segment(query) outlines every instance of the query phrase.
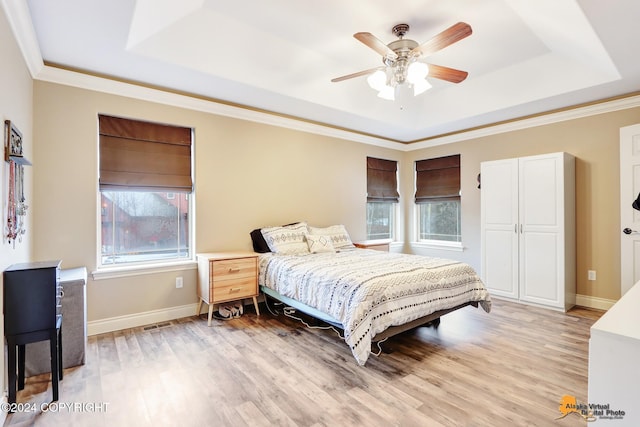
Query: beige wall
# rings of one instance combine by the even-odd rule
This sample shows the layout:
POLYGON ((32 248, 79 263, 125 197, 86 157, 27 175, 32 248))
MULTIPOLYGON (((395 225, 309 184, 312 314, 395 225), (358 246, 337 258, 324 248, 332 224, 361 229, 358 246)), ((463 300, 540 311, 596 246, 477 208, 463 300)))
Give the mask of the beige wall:
MULTIPOLYGON (((640 122, 640 107, 511 132, 406 153, 402 180, 406 191, 411 191, 413 162, 420 159, 460 153, 462 165, 462 231, 465 250, 462 254, 439 251, 424 251, 431 255, 458 257, 470 263, 480 272, 480 192, 477 188, 476 178, 482 161, 517 157, 563 151, 573 154, 576 158, 576 174, 577 294, 616 301, 620 296, 620 239, 619 152, 619 128, 640 122), (596 270, 598 280, 594 282, 587 281, 587 270, 596 270)), ((405 198, 406 212, 410 212, 410 200, 405 198)))
MULTIPOLYGON (((90 272, 96 269, 97 227, 97 114, 102 113, 193 127, 195 131, 196 247, 197 252, 219 250, 252 249, 249 233, 254 228, 303 220, 319 227, 343 222, 354 240, 365 238, 366 155, 401 161, 403 152, 152 103, 50 83, 36 82, 34 100, 34 136, 36 152, 34 159, 34 259, 62 259, 64 269, 85 265, 90 272)), ((114 279, 88 280, 87 291, 89 321, 175 307, 196 302, 196 271, 192 270, 151 274, 114 279), (175 289, 175 276, 184 276, 184 289, 175 289)))
MULTIPOLYGON (((33 153, 32 134, 32 96, 33 86, 31 77, 6 19, 3 8, 0 8, 0 56, 1 60, 0 73, 0 127, 4 129, 4 120, 11 120, 21 132, 23 136, 25 156, 30 159, 33 153)), ((7 196, 8 164, 4 162, 4 150, 0 162, 0 189, 1 223, 2 237, 0 241, 0 271, 4 271, 11 264, 29 261, 33 232, 31 224, 31 215, 27 215, 27 232, 23 237, 22 242, 18 242, 14 245, 7 242, 4 237, 6 221, 7 203, 7 196)), ((25 166, 25 194, 28 205, 32 206, 32 169, 25 166)), ((0 354, 0 365, 3 369, 0 375, 0 390, 4 392, 6 382, 5 353, 3 350, 0 354)), ((3 317, 0 317, 0 337, 4 343, 4 328, 3 317)), ((0 306, 2 303, 2 292, 0 292, 0 306)), ((0 290, 2 285, 2 278, 0 274, 0 290)), ((4 413, 0 413, 1 420, 4 413)), ((0 130, 4 136, 4 130, 0 130)))

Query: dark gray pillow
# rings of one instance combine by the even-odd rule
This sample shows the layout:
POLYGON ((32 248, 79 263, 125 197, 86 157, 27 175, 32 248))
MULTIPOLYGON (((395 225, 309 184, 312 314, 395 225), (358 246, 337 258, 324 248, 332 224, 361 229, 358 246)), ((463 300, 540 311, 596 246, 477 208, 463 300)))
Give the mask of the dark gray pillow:
POLYGON ((251 230, 250 235, 252 240, 253 246, 254 251, 260 253, 266 253, 271 252, 261 232, 261 229, 256 229, 252 231, 251 230))

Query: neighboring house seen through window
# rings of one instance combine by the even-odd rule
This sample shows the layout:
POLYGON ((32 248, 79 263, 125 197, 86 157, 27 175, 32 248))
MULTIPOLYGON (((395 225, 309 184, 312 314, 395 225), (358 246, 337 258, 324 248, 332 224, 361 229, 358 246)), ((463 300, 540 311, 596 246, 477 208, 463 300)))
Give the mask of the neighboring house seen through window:
POLYGON ((191 259, 191 247, 192 175, 191 171, 192 129, 99 115, 100 169, 99 183, 101 210, 101 247, 99 257, 101 266, 147 263, 191 259))
POLYGON ((396 210, 399 199, 399 194, 397 188, 397 162, 395 161, 367 157, 367 239, 394 239, 396 210))
POLYGON ((460 164, 460 154, 445 157, 416 161, 416 188, 415 201, 417 208, 418 225, 417 223, 418 241, 461 242, 460 164))

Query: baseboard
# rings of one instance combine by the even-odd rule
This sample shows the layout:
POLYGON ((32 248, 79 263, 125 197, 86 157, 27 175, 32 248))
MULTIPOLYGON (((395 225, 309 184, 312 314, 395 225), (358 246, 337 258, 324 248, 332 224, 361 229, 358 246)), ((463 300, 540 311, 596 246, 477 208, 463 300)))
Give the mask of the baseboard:
MULTIPOLYGON (((88 322, 87 327, 87 334, 90 336, 135 327, 186 317, 193 316, 197 309, 198 303, 174 307, 138 313, 130 315, 115 317, 88 322)), ((610 309, 617 301, 591 296, 576 294, 576 305, 595 309, 606 310, 610 309)))
POLYGON ((607 310, 611 308, 618 300, 613 300, 596 297, 585 295, 576 294, 576 305, 591 308, 603 310, 607 310))
POLYGON ((128 315, 115 317, 87 322, 87 334, 90 336, 129 328, 138 327, 150 324, 186 317, 193 316, 198 308, 198 304, 194 303, 165 309, 155 310, 128 315))
MULTIPOLYGON (((611 308, 618 300, 612 300, 596 297, 584 295, 576 294, 576 298, 575 305, 578 306, 602 310, 607 310, 611 308)), ((493 295, 490 296, 493 298, 498 299, 525 304, 538 307, 550 309, 558 311, 564 311, 564 308, 551 307, 543 305, 533 303, 529 303, 525 301, 519 301, 512 298, 505 297, 493 295)))

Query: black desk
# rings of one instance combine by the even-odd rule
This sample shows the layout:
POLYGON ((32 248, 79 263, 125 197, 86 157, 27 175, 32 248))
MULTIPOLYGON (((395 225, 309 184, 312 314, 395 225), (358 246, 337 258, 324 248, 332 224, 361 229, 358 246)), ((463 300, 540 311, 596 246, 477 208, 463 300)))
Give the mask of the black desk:
POLYGON ((61 261, 52 261, 15 264, 7 268, 3 273, 4 289, 4 326, 8 349, 8 403, 15 403, 17 390, 24 389, 25 345, 34 342, 49 340, 52 378, 53 401, 58 400, 59 391, 58 382, 63 378, 62 355, 62 322, 61 305, 62 291, 59 283, 61 261))

